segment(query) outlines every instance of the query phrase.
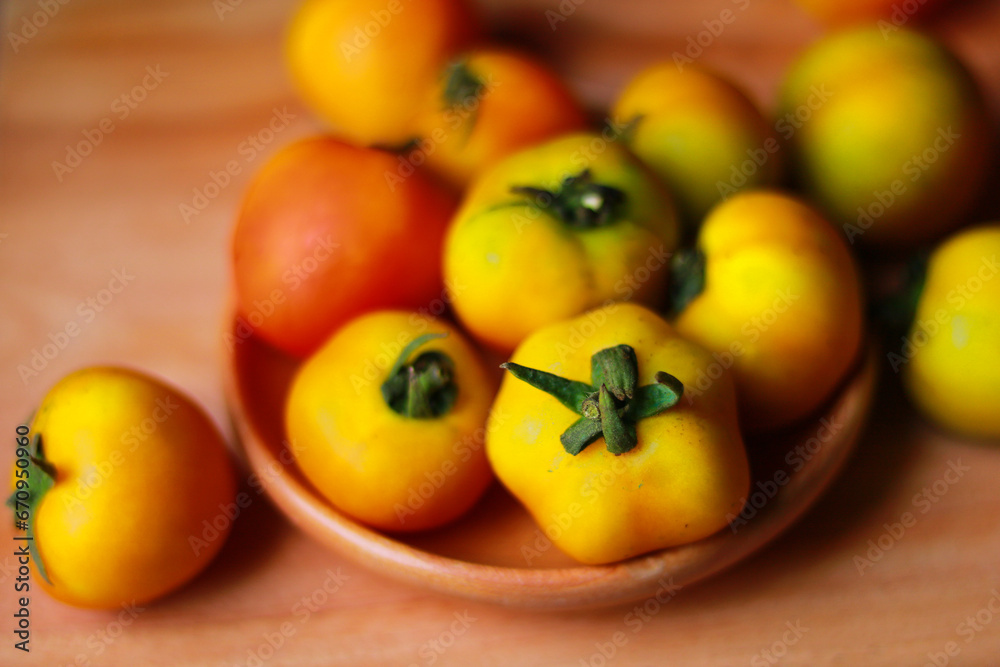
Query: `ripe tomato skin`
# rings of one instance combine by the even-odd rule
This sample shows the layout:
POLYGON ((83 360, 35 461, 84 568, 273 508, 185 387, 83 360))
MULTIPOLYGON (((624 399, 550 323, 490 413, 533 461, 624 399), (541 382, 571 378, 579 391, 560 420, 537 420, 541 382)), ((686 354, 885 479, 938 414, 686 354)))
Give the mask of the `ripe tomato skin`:
POLYGON ((914 403, 923 414, 946 429, 966 437, 1000 440, 1000 287, 1000 280, 996 280, 1000 265, 1000 221, 965 229, 952 235, 934 249, 929 259, 926 278, 902 356, 895 353, 889 355, 890 366, 895 370, 902 368, 904 385, 914 403))
POLYGON ((484 450, 484 430, 496 386, 496 374, 459 330, 445 321, 422 317, 413 312, 391 310, 369 313, 347 323, 298 369, 286 402, 285 424, 289 442, 293 442, 298 465, 310 482, 338 509, 364 523, 385 530, 410 532, 441 526, 461 516, 477 502, 493 479, 484 450), (430 332, 448 334, 421 346, 409 356, 410 361, 428 351, 445 353, 454 364, 453 376, 458 390, 454 404, 442 415, 426 418, 412 418, 401 415, 388 406, 381 388, 396 358, 411 341, 430 332))
POLYGON ((432 149, 428 150, 427 163, 456 187, 464 187, 493 162, 515 151, 566 133, 584 130, 588 124, 583 109, 566 86, 547 67, 528 56, 511 51, 483 48, 466 53, 449 64, 441 74, 418 121, 418 131, 432 149), (478 83, 477 90, 456 96, 448 87, 460 76, 478 83))
MULTIPOLYGON (((758 432, 781 429, 812 414, 829 399, 857 361, 864 341, 864 305, 859 272, 846 242, 826 219, 808 204, 781 191, 762 189, 738 193, 714 208, 701 226, 696 247, 705 256, 703 288, 677 315, 673 323, 679 333, 714 353, 720 365, 732 368, 741 409, 741 426, 748 431, 758 432)), ((702 389, 701 384, 690 387, 690 395, 702 389)), ((710 384, 710 375, 699 379, 710 384)))
POLYGON ((41 435, 45 458, 56 472, 56 481, 35 509, 35 539, 51 585, 37 575, 32 579, 56 599, 80 607, 111 608, 130 603, 142 604, 176 589, 206 567, 224 543, 232 522, 223 511, 235 498, 235 475, 223 438, 202 410, 179 391, 136 371, 110 367, 92 367, 75 372, 62 379, 46 394, 32 420, 31 435, 41 435), (205 540, 205 521, 214 528, 216 537, 205 540))
POLYGON ((595 134, 578 133, 564 136, 521 150, 498 161, 476 179, 451 223, 446 240, 444 270, 451 303, 465 328, 480 342, 499 352, 509 353, 536 328, 572 317, 613 300, 630 300, 657 306, 665 294, 669 274, 665 262, 678 244, 679 229, 671 196, 653 174, 619 143, 595 134), (603 222, 590 228, 574 227, 557 210, 540 205, 566 186, 566 180, 585 177, 595 185, 617 191, 622 201, 603 222), (525 192, 524 187, 546 191, 545 195, 525 192))
POLYGON ((938 38, 905 27, 884 32, 880 25, 872 24, 830 33, 804 50, 789 69, 779 90, 777 115, 785 130, 803 109, 811 109, 809 120, 790 133, 781 130, 796 188, 821 207, 852 243, 890 251, 909 250, 940 238, 961 224, 977 201, 988 178, 995 145, 995 126, 982 90, 965 64, 938 38))
POLYGON ((639 385, 653 384, 657 371, 667 372, 683 383, 686 394, 675 406, 635 424, 638 442, 634 449, 617 455, 609 451, 604 435, 575 455, 566 452, 560 435, 580 417, 558 400, 511 375, 505 376, 493 405, 493 427, 487 432, 486 453, 499 480, 527 509, 556 546, 580 562, 590 564, 612 563, 650 551, 699 540, 727 526, 729 516, 739 516, 750 486, 750 474, 744 442, 738 424, 736 398, 730 373, 723 371, 714 384, 691 401, 685 389, 695 385, 700 374, 718 364, 709 351, 683 338, 655 313, 635 303, 617 303, 535 330, 515 351, 510 361, 532 368, 549 369, 562 377, 586 383, 592 378, 592 355, 603 349, 624 344, 632 346, 638 360, 639 385), (556 523, 572 511, 572 520, 556 523))
POLYGON ((278 153, 258 174, 247 192, 232 239, 238 314, 268 342, 293 355, 306 356, 341 324, 363 312, 380 308, 425 306, 442 294, 441 251, 444 234, 456 203, 453 195, 419 171, 404 178, 395 176, 398 158, 387 152, 353 146, 333 138, 320 137, 297 142, 278 153))
POLYGON ((412 138, 415 114, 427 91, 432 88, 442 66, 455 54, 478 38, 478 21, 465 0, 305 0, 291 21, 286 40, 286 61, 299 91, 311 108, 340 134, 362 144, 402 145, 412 138))
POLYGON ((736 83, 713 71, 697 66, 678 67, 671 61, 649 66, 634 76, 622 91, 611 112, 619 125, 632 127, 624 133, 625 141, 635 154, 653 169, 669 187, 688 226, 697 227, 716 204, 737 191, 778 185, 781 174, 781 159, 777 134, 750 98, 736 83))

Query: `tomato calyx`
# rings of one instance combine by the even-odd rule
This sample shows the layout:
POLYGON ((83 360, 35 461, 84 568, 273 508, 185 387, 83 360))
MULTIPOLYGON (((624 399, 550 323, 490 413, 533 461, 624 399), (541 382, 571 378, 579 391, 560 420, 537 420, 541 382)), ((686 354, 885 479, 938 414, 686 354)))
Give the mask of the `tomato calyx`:
POLYGON ((475 125, 481 98, 484 94, 485 84, 470 68, 467 61, 463 59, 459 59, 448 65, 444 75, 444 87, 442 95, 442 102, 445 110, 460 110, 464 112, 460 115, 467 120, 462 123, 466 128, 465 139, 467 139, 475 125))
POLYGON ((623 123, 619 123, 609 117, 603 125, 602 136, 607 134, 627 145, 631 145, 634 139, 639 126, 646 118, 646 114, 635 114, 623 123))
POLYGON ((24 478, 18 478, 17 487, 5 502, 14 511, 16 520, 24 510, 28 515, 26 528, 29 554, 35 564, 38 572, 47 583, 51 584, 37 546, 37 535, 36 524, 38 509, 44 496, 55 483, 56 470, 44 457, 42 437, 40 433, 35 433, 28 446, 28 465, 24 469, 27 473, 24 478), (23 486, 19 483, 23 480, 27 483, 23 486))
POLYGON ((601 350, 591 356, 591 384, 563 378, 554 374, 508 362, 500 367, 510 371, 514 377, 550 394, 581 417, 561 433, 560 440, 566 452, 574 456, 603 436, 608 450, 617 456, 630 451, 638 445, 635 423, 671 408, 679 402, 684 390, 683 384, 675 377, 662 371, 655 374, 655 384, 638 386, 638 365, 634 349, 627 344, 601 350))
POLYGON ((553 216, 572 229, 584 230, 608 226, 618 221, 627 198, 625 192, 614 187, 595 182, 589 168, 578 174, 569 176, 564 179, 557 190, 551 191, 531 186, 515 186, 511 188, 511 193, 530 196, 535 206, 553 216))
POLYGON ((707 260, 704 252, 697 248, 682 249, 675 253, 670 261, 670 275, 669 298, 671 315, 679 315, 698 296, 704 291, 706 280, 706 264, 707 260))
POLYGON ((447 333, 429 333, 417 337, 404 347, 381 387, 383 398, 390 409, 404 417, 418 419, 431 419, 441 417, 451 409, 457 397, 458 388, 454 380, 454 363, 448 355, 439 351, 429 351, 421 353, 410 363, 409 358, 419 348, 432 340, 446 337, 447 333))
POLYGON ((911 257, 895 276, 893 287, 872 299, 870 315, 879 322, 892 339, 896 340, 900 336, 905 336, 913 324, 926 283, 930 256, 928 251, 920 251, 911 257))
POLYGON ((445 72, 445 83, 443 93, 443 101, 446 108, 453 108, 462 105, 468 106, 471 100, 476 100, 480 95, 484 87, 483 81, 473 73, 466 61, 460 59, 448 65, 445 72))

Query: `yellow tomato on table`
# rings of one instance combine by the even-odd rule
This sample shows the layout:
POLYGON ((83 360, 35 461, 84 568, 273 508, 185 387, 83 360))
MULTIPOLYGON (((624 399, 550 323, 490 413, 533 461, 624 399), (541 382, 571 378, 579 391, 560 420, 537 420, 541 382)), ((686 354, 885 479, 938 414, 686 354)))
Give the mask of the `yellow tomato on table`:
POLYGON ((55 598, 76 606, 109 608, 134 602, 141 604, 172 591, 204 569, 220 549, 230 529, 231 519, 225 512, 232 507, 235 494, 234 471, 222 436, 202 410, 179 391, 136 371, 110 367, 94 367, 75 372, 62 379, 48 393, 38 407, 14 469, 15 515, 24 490, 31 506, 29 531, 34 537, 36 581, 55 598))

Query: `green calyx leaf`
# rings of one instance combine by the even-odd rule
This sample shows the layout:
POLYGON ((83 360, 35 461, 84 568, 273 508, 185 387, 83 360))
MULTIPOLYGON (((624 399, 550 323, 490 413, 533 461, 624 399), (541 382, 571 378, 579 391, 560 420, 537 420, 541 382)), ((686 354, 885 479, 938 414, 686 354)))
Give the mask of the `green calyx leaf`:
POLYGON ((871 301, 870 314, 875 321, 879 323, 891 339, 895 340, 907 334, 913 324, 926 283, 930 256, 928 252, 922 251, 911 257, 898 275, 898 282, 893 290, 883 295, 877 296, 871 301))
POLYGON ((501 364, 501 368, 509 371, 517 378, 555 397, 565 406, 575 412, 582 414, 584 401, 595 392, 594 388, 586 383, 566 379, 548 372, 528 368, 512 362, 501 364))
POLYGON ((670 278, 669 297, 671 314, 675 316, 680 314, 697 297, 704 291, 706 280, 706 257, 699 248, 680 250, 672 256, 670 264, 670 278))
POLYGON ((636 114, 623 123, 618 123, 611 119, 607 119, 603 125, 602 131, 602 135, 607 136, 612 136, 617 140, 627 145, 631 145, 635 137, 635 133, 642 122, 645 118, 645 114, 636 114))
POLYGON ((442 100, 445 108, 449 109, 464 105, 469 107, 480 96, 484 87, 483 81, 472 72, 465 60, 458 60, 447 66, 445 73, 445 82, 442 100))
POLYGON ((446 333, 428 333, 414 339, 403 349, 380 388, 385 402, 393 411, 407 418, 422 419, 437 418, 449 412, 457 397, 458 388, 454 381, 454 363, 448 355, 439 351, 428 351, 417 356, 412 362, 408 361, 418 348, 432 340, 446 337, 446 333))
POLYGON ((684 387, 680 380, 670 374, 660 371, 654 377, 656 383, 638 387, 634 399, 628 403, 630 418, 636 421, 653 416, 678 403, 683 395, 684 387))
POLYGON ((14 511, 16 528, 26 529, 29 553, 40 575, 47 583, 51 583, 37 546, 37 534, 36 525, 38 509, 44 496, 55 483, 56 471, 44 457, 43 444, 41 434, 35 433, 28 446, 29 455, 27 467, 17 469, 26 471, 26 477, 19 477, 18 481, 23 479, 26 483, 26 488, 17 488, 6 501, 6 505, 14 511), (28 518, 24 523, 18 518, 22 512, 27 512, 28 518))
POLYGON ((445 83, 441 101, 444 110, 449 110, 457 112, 456 117, 461 118, 461 133, 454 136, 464 145, 468 141, 477 122, 480 103, 484 95, 485 85, 481 78, 474 74, 465 60, 460 59, 450 64, 445 71, 445 83))
POLYGON ((567 379, 547 372, 529 368, 509 362, 501 366, 517 378, 555 397, 565 406, 581 416, 559 437, 565 451, 574 456, 599 438, 604 437, 608 450, 617 456, 632 450, 638 443, 635 424, 639 421, 658 414, 676 405, 683 395, 684 386, 676 377, 664 372, 657 372, 654 384, 638 386, 638 364, 634 349, 627 345, 619 345, 596 352, 591 358, 592 384, 567 379))
POLYGON ((621 189, 594 182, 590 169, 586 169, 579 174, 566 177, 555 192, 529 186, 516 186, 511 188, 511 193, 531 196, 533 205, 552 215, 572 229, 591 229, 610 225, 619 220, 626 201, 626 195, 621 189))

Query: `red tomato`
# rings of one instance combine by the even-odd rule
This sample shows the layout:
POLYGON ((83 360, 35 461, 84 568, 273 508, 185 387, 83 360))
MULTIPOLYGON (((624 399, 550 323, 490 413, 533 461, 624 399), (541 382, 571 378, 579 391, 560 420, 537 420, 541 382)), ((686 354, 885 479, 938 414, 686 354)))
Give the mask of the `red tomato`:
POLYGON ((297 142, 278 153, 258 172, 246 195, 234 232, 233 251, 238 315, 244 320, 238 330, 252 329, 276 347, 299 357, 310 354, 341 324, 362 313, 376 309, 425 307, 442 294, 441 257, 443 237, 456 203, 451 193, 418 171, 400 179, 395 173, 398 157, 385 151, 353 146, 332 138, 320 137, 297 142))

